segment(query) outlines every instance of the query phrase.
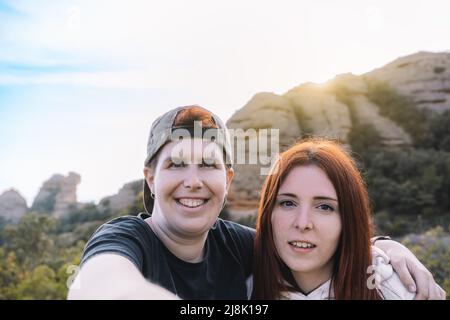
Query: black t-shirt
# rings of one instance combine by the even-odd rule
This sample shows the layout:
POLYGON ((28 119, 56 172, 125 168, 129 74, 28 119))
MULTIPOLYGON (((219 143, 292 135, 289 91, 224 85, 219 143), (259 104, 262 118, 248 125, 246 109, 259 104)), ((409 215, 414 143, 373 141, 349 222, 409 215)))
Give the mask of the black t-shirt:
POLYGON ((83 253, 81 265, 91 257, 101 253, 115 253, 123 256, 132 261, 145 277, 152 282, 158 284, 184 299, 247 299, 247 292, 246 281, 252 271, 253 243, 256 230, 228 221, 218 219, 208 233, 204 260, 198 263, 191 263, 181 260, 169 251, 154 233, 145 220, 150 215, 142 213, 137 216, 126 216, 117 218, 102 225, 92 236, 86 245, 83 253))

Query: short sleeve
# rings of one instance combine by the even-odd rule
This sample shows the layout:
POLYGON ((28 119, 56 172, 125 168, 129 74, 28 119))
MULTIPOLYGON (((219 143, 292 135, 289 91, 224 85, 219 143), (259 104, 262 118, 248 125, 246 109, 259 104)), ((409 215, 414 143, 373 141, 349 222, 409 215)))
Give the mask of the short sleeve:
POLYGON ((133 262, 138 269, 142 272, 143 264, 143 257, 142 224, 135 219, 139 219, 137 217, 128 216, 118 218, 104 224, 94 233, 85 246, 80 265, 82 265, 92 257, 104 253, 114 253, 122 256, 133 262))

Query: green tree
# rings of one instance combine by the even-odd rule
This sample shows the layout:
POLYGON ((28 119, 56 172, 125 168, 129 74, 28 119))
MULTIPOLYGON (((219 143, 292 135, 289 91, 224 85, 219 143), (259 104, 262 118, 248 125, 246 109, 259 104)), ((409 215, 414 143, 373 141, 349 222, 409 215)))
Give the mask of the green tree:
POLYGON ((446 110, 445 112, 441 113, 432 113, 428 116, 429 128, 429 132, 424 143, 424 147, 433 148, 437 150, 450 151, 450 110, 446 110))
POLYGON ((54 241, 51 235, 55 228, 56 224, 56 220, 49 216, 35 213, 31 213, 24 216, 17 225, 7 225, 4 230, 6 240, 5 245, 8 251, 14 251, 17 256, 17 261, 27 269, 32 269, 38 265, 47 263, 53 259, 55 252, 55 246, 54 241))
POLYGON ((42 299, 46 300, 53 299, 65 299, 65 290, 63 285, 58 280, 55 271, 46 265, 39 265, 26 275, 23 280, 18 283, 14 291, 17 299, 42 299))
POLYGON ((15 288, 20 281, 24 278, 22 271, 17 261, 15 253, 11 252, 7 253, 4 249, 0 247, 0 300, 11 299, 16 299, 15 288))

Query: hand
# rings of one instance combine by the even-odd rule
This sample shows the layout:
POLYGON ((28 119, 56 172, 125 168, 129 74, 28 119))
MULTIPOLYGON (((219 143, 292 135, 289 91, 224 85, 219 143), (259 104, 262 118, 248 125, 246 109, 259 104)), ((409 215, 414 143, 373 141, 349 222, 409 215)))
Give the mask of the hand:
POLYGON ((398 275, 405 287, 411 292, 416 293, 415 300, 445 300, 446 296, 445 292, 435 281, 431 273, 427 269, 415 256, 410 250, 398 242, 391 240, 378 240, 374 245, 385 252, 389 256, 391 265, 398 275))

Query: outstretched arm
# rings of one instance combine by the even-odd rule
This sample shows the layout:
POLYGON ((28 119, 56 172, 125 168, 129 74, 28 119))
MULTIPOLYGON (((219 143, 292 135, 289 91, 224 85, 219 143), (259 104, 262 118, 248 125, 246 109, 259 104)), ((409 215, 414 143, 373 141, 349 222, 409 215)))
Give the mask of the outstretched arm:
POLYGON ((102 299, 100 300, 145 299, 165 300, 172 299, 177 299, 179 298, 167 290, 157 285, 147 281, 133 263, 127 259, 117 254, 104 253, 91 258, 84 264, 70 288, 68 295, 68 299, 73 300, 87 299, 92 300, 102 299))

